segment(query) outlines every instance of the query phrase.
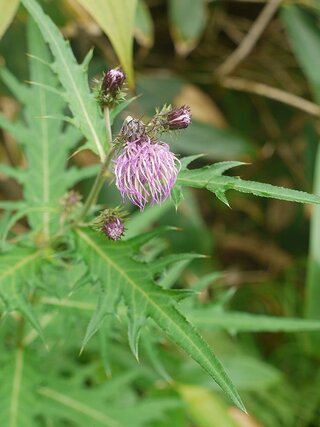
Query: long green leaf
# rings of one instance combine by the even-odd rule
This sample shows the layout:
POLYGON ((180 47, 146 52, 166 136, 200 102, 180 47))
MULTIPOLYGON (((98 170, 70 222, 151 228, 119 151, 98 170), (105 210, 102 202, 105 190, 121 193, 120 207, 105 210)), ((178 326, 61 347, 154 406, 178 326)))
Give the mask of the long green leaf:
POLYGON ((309 203, 320 204, 320 196, 313 195, 305 192, 275 186, 268 184, 261 183, 250 181, 246 181, 236 177, 223 176, 222 173, 231 167, 239 165, 239 162, 221 162, 210 166, 199 169, 188 170, 182 170, 178 177, 177 184, 179 186, 187 186, 199 188, 206 188, 210 191, 214 192, 217 196, 224 201, 226 201, 225 192, 229 190, 235 190, 240 192, 252 194, 257 196, 304 203, 309 203))
POLYGON ((13 19, 15 15, 20 2, 20 0, 0 0, 0 8, 1 12, 0 17, 0 38, 1 38, 9 26, 13 19))
POLYGON ((203 0, 169 0, 169 15, 172 35, 174 40, 176 49, 178 53, 185 55, 191 51, 196 45, 205 27, 206 21, 206 2, 203 0))
POLYGON ((37 371, 26 358, 24 349, 18 347, 15 352, 7 354, 7 358, 1 360, 1 371, 0 398, 0 425, 3 427, 35 427, 35 418, 39 408, 37 396, 35 395, 34 390, 37 380, 37 371))
POLYGON ((283 318, 271 316, 260 315, 238 312, 222 312, 217 310, 215 306, 211 308, 192 309, 189 313, 189 317, 199 328, 216 329, 221 329, 238 332, 288 332, 311 331, 320 331, 320 321, 309 320, 294 318, 283 318))
POLYGON ((125 242, 114 242, 106 241, 105 237, 95 232, 81 229, 76 231, 78 249, 87 263, 92 273, 99 278, 107 299, 109 299, 109 310, 115 310, 115 300, 122 294, 129 309, 129 338, 132 350, 136 352, 140 330, 147 317, 151 317, 170 339, 182 348, 205 369, 236 404, 242 409, 244 408, 240 398, 231 381, 225 372, 220 362, 200 335, 180 312, 175 307, 174 300, 169 291, 163 289, 155 284, 148 268, 132 259, 135 252, 149 236, 141 236, 125 242))
MULTIPOLYGON (((320 49, 320 35, 317 19, 299 7, 293 6, 288 6, 282 10, 282 15, 291 44, 296 57, 311 85, 318 103, 320 103, 320 76, 318 72, 320 65, 319 51, 320 49)), ((318 303, 320 296, 320 241, 319 237, 320 231, 320 207, 316 207, 313 211, 311 221, 309 255, 307 275, 306 301, 305 312, 307 317, 316 319, 320 319, 318 303)), ((314 186, 314 193, 320 196, 320 146, 317 152, 315 165, 314 186)), ((319 335, 312 338, 313 345, 313 350, 319 355, 319 335)))
POLYGON ((135 16, 137 0, 89 0, 77 0, 87 11, 92 16, 109 38, 119 58, 123 68, 126 73, 128 84, 132 87, 134 82, 133 73, 133 64, 132 57, 135 16))
POLYGON ((36 0, 23 0, 23 3, 36 22, 44 38, 49 45, 54 57, 53 69, 57 74, 66 93, 66 99, 75 118, 75 123, 79 128, 87 140, 85 147, 89 148, 99 155, 102 162, 105 157, 106 138, 103 121, 96 102, 93 97, 88 84, 85 67, 78 64, 69 45, 63 38, 60 32, 53 22, 43 11, 36 0))

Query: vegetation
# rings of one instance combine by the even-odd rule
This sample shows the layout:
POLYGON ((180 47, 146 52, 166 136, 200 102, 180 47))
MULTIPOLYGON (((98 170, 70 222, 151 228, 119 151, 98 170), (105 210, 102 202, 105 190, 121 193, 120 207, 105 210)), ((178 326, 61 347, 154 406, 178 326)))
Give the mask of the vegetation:
POLYGON ((0 427, 58 426, 157 427, 167 426, 228 427, 311 427, 320 425, 318 364, 320 351, 319 275, 320 186, 317 119, 320 111, 318 0, 284 2, 280 1, 127 0, 10 1, 0 0, 2 14, 0 21, 2 63, 1 67, 0 226, 0 344, 1 348, 0 427))

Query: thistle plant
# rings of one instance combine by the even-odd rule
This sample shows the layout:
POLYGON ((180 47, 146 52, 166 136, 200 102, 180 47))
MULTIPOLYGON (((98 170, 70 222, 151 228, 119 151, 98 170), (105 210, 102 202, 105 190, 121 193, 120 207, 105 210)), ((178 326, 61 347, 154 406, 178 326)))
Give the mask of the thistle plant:
MULTIPOLYGON (((241 409, 245 407, 234 383, 212 348, 205 340, 196 326, 201 326, 197 291, 210 282, 212 274, 199 280, 194 290, 175 287, 176 269, 202 255, 191 253, 161 255, 159 242, 168 231, 175 232, 171 225, 153 228, 148 214, 160 204, 175 204, 180 215, 179 204, 183 198, 184 187, 205 188, 228 206, 226 191, 230 190, 295 202, 320 204, 320 197, 308 193, 245 180, 224 173, 244 163, 237 161, 224 161, 197 168, 188 167, 198 156, 182 157, 180 153, 173 153, 169 143, 163 141, 165 133, 183 139, 192 120, 189 106, 159 106, 153 117, 143 120, 139 117, 132 117, 129 94, 125 86, 125 76, 120 68, 106 70, 93 91, 89 86, 87 72, 92 52, 87 56, 82 64, 78 64, 70 46, 36 0, 21 0, 31 17, 28 24, 28 47, 30 54, 30 84, 21 83, 6 69, 1 69, 1 78, 22 105, 22 114, 14 123, 0 115, 1 126, 20 143, 27 162, 27 168, 15 169, 9 166, 3 167, 2 172, 15 179, 22 185, 24 195, 21 201, 1 201, 1 208, 5 210, 1 225, 2 243, 0 282, 1 311, 7 320, 1 326, 1 366, 6 366, 0 384, 0 425, 14 427, 51 425, 136 427, 154 425, 163 415, 181 404, 171 396, 191 390, 178 381, 175 370, 166 365, 167 356, 158 357, 167 351, 169 341, 180 347, 221 388, 228 400, 241 409), (99 164, 81 168, 68 166, 69 158, 84 149, 90 150, 98 156, 99 164), (100 193, 103 188, 107 191, 114 185, 129 210, 124 213, 124 206, 109 206, 100 193), (160 388, 145 399, 141 398, 140 384, 130 387, 139 375, 148 383, 162 384, 160 388), (141 215, 144 231, 125 233, 132 225, 132 216, 141 215), (114 133, 113 123, 116 117, 127 112, 119 134, 114 133), (28 225, 25 233, 16 233, 13 225, 25 217, 28 225), (89 191, 79 192, 81 182, 89 178, 94 179, 89 191), (121 374, 110 381, 109 375, 114 365, 121 374), (143 354, 141 369, 137 369, 131 354, 137 359, 143 354), (147 370, 143 368, 146 357, 151 362, 147 370), (64 366, 57 366, 57 360, 61 360, 64 366), (144 345, 139 348, 140 338, 144 345)), ((319 322, 291 321, 291 330, 314 330, 320 328, 319 322)), ((251 324, 265 326, 266 320, 253 315, 251 324)), ((279 330, 284 326, 280 319, 274 319, 279 330)), ((237 329, 238 323, 234 322, 229 329, 237 329)))

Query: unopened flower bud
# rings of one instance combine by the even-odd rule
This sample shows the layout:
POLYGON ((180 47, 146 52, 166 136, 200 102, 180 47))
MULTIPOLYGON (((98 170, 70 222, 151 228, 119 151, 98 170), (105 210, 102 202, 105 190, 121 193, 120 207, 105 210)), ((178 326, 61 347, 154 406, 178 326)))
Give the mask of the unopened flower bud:
POLYGON ((60 200, 60 204, 62 205, 65 212, 70 212, 77 208, 81 205, 81 201, 82 197, 79 193, 73 190, 71 190, 63 196, 60 200))
POLYGON ((122 70, 118 68, 114 69, 111 69, 104 73, 103 78, 95 82, 97 83, 95 90, 95 97, 102 110, 106 107, 113 108, 120 103, 125 100, 126 94, 125 89, 123 88, 126 77, 122 70))
POLYGON ((124 225, 123 221, 119 218, 115 218, 117 217, 106 220, 102 227, 102 230, 107 237, 112 240, 119 240, 123 236, 125 228, 124 225))
POLYGON ((124 221, 127 214, 123 210, 119 208, 115 208, 113 209, 107 209, 101 212, 95 219, 92 223, 92 227, 96 230, 102 232, 107 237, 111 240, 119 240, 124 235, 125 229, 124 221))
POLYGON ((124 73, 119 69, 109 69, 105 74, 102 81, 101 89, 104 95, 109 95, 107 94, 115 95, 122 87, 126 77, 124 73))
POLYGON ((184 129, 184 128, 188 127, 191 122, 191 111, 189 106, 183 105, 185 106, 178 107, 180 108, 173 109, 168 113, 166 119, 166 123, 169 129, 172 130, 184 129))

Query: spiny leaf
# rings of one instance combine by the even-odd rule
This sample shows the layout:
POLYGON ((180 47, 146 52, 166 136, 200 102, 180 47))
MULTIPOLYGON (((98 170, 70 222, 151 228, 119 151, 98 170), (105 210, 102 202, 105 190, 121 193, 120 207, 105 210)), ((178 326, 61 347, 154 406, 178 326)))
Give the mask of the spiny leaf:
MULTIPOLYGON (((78 249, 87 263, 92 273, 98 277, 107 294, 111 296, 116 292, 120 292, 129 308, 129 321, 133 323, 131 343, 135 350, 141 324, 145 318, 151 317, 170 339, 181 347, 209 373, 212 377, 228 395, 240 408, 244 409, 242 402, 230 379, 225 372, 220 362, 200 335, 175 306, 174 299, 169 297, 166 291, 162 289, 153 282, 152 276, 147 267, 132 259, 137 246, 134 238, 126 242, 111 242, 106 240, 104 236, 91 230, 80 229, 75 232, 78 249)), ((136 239, 141 242, 141 236, 136 239)))
POLYGON ((0 173, 2 173, 8 177, 15 179, 17 182, 22 183, 24 182, 25 178, 25 173, 24 171, 5 164, 0 164, 0 173))
POLYGON ((105 158, 105 152, 106 138, 103 121, 97 105, 90 91, 86 75, 82 66, 77 63, 69 44, 63 38, 60 32, 53 22, 42 10, 38 3, 34 0, 23 0, 24 5, 37 23, 44 38, 49 45, 54 57, 54 61, 53 68, 59 77, 61 84, 65 90, 71 111, 76 118, 81 131, 88 141, 86 146, 99 155, 102 162, 105 158))
POLYGON ((35 281, 35 277, 40 265, 40 261, 43 257, 42 252, 27 248, 21 248, 16 246, 14 249, 1 255, 0 260, 0 296, 9 310, 18 310, 22 312, 36 329, 41 333, 41 329, 33 313, 28 300, 28 291, 32 290, 32 285, 35 281))
POLYGON ((140 400, 132 392, 129 388, 130 382, 137 376, 137 372, 130 371, 111 380, 105 381, 98 385, 94 384, 88 387, 86 381, 88 376, 95 367, 79 367, 70 370, 70 378, 66 379, 61 372, 61 365, 57 364, 55 357, 46 356, 46 362, 30 349, 30 347, 17 349, 2 356, 0 360, 2 368, 0 387, 0 427, 36 427, 40 417, 46 425, 62 425, 67 422, 78 427, 147 427, 151 422, 160 418, 167 411, 180 404, 176 398, 156 398, 140 400), (131 401, 124 404, 117 396, 131 391, 131 401))
POLYGON ((1 373, 0 396, 0 425, 3 427, 35 427, 35 418, 39 409, 39 400, 35 393, 35 389, 38 380, 37 371, 34 366, 30 363, 30 360, 26 360, 25 352, 23 348, 17 348, 14 353, 7 354, 7 358, 1 360, 2 371, 1 373))
POLYGON ((178 185, 200 188, 207 188, 208 190, 218 194, 220 199, 226 202, 224 194, 227 191, 232 189, 240 192, 252 194, 257 196, 304 203, 311 203, 320 204, 320 197, 304 192, 252 181, 246 181, 236 177, 223 176, 222 173, 226 170, 232 167, 239 165, 239 162, 222 162, 199 169, 188 170, 184 170, 179 174, 177 182, 178 185))
POLYGON ((92 167, 80 169, 73 168, 66 170, 70 150, 80 141, 80 133, 72 126, 66 126, 62 117, 66 106, 65 100, 58 93, 60 88, 57 76, 47 64, 52 58, 48 47, 42 38, 39 30, 30 18, 28 29, 28 43, 31 54, 30 65, 30 78, 38 84, 29 87, 20 83, 6 70, 2 68, 1 75, 4 81, 24 105, 23 111, 24 123, 20 120, 12 123, 0 115, 0 122, 19 142, 23 143, 27 160, 27 169, 22 171, 18 169, 14 170, 5 165, 1 166, 1 171, 23 183, 24 189, 24 196, 28 207, 24 212, 20 210, 12 219, 11 224, 23 215, 28 215, 28 220, 33 230, 42 231, 44 239, 48 238, 58 230, 60 211, 57 207, 62 196, 77 182, 93 175, 97 167, 92 167), (54 121, 47 119, 50 114, 59 117, 54 121), (49 92, 43 86, 49 85, 53 90, 49 92), (38 60, 33 59, 36 55, 38 60))

